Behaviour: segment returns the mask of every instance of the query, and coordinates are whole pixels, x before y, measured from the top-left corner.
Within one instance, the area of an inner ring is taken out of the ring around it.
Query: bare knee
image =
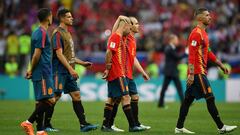
[[[72,99],[72,101],[80,101],[81,100],[80,97],[80,91],[74,91],[76,92],[71,92],[70,95]]]
[[[136,93],[135,95],[131,95],[131,101],[138,101],[139,99],[139,97]]]
[[[131,103],[130,102],[131,99],[129,95],[126,95],[122,97],[122,105],[126,105]]]

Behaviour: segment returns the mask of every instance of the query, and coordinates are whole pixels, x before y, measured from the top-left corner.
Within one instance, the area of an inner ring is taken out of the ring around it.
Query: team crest
[[[48,88],[48,95],[51,95],[53,92],[52,88]]]
[[[116,44],[115,42],[111,42],[110,44],[110,48],[115,48]]]
[[[58,89],[63,89],[63,86],[61,82],[58,87]]]
[[[191,44],[192,46],[196,46],[197,45],[197,41],[193,40],[192,40]]]

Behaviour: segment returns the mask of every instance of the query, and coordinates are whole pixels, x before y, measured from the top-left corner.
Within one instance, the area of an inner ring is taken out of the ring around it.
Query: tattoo
[[[189,72],[190,74],[194,74],[194,65],[193,64],[189,64]]]

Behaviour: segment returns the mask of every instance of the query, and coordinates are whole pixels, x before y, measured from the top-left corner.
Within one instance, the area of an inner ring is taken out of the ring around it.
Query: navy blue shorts
[[[135,81],[132,79],[126,78],[128,84],[129,92],[130,95],[134,95],[138,94],[137,89],[137,87]]]
[[[54,92],[58,94],[61,94],[63,91],[66,95],[67,94],[71,92],[78,91],[80,91],[80,90],[77,85],[77,79],[73,78],[69,73],[65,74],[55,74],[54,77],[54,90],[55,90]]]
[[[197,100],[203,98],[208,99],[206,98],[212,97],[214,96],[212,92],[210,84],[206,76],[206,75],[201,74],[198,74],[194,75],[194,81],[192,85],[188,87],[187,85],[187,89],[185,93],[185,96],[194,96]]]
[[[43,79],[38,81],[33,81],[33,85],[35,94],[35,99],[38,101],[44,99],[48,99],[53,97],[54,95],[53,91],[54,93],[54,91],[52,78],[45,78],[47,79]]]
[[[120,77],[111,81],[108,81],[108,97],[111,98],[118,98],[129,94],[129,92],[126,78],[124,77]]]

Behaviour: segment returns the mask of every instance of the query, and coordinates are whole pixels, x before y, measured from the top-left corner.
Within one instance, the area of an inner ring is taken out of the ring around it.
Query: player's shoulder
[[[202,32],[200,28],[199,27],[195,27],[195,29],[194,27],[190,34],[190,37],[198,37],[202,35]]]
[[[121,35],[120,35],[116,33],[112,33],[110,37],[108,38],[111,40],[117,40],[121,38]]]
[[[39,27],[32,32],[32,37],[33,39],[42,37],[42,35],[44,32],[41,27]]]

